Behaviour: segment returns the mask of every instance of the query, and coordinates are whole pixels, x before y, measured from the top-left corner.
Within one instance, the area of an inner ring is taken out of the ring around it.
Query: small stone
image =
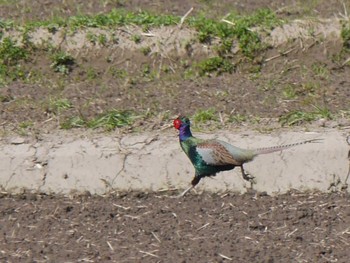
[[[21,137],[15,137],[17,138],[14,138],[11,140],[11,144],[16,145],[22,144],[25,143],[25,139]]]
[[[326,126],[326,119],[322,118],[318,120],[315,122],[319,125],[317,126],[324,127]]]
[[[39,163],[36,163],[35,166],[36,168],[41,169],[44,167]]]

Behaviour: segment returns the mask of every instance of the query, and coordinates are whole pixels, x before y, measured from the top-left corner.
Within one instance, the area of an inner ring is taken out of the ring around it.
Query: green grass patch
[[[87,127],[87,122],[82,117],[78,116],[74,116],[67,119],[61,123],[60,122],[60,127],[67,130],[75,128],[82,128]]]
[[[258,32],[252,29],[260,27],[266,29],[270,29],[278,25],[282,24],[282,20],[278,19],[273,11],[269,9],[260,9],[250,15],[241,16],[231,12],[225,19],[227,22],[209,19],[203,15],[189,19],[189,24],[195,28],[198,32],[198,38],[200,42],[210,42],[215,37],[222,39],[222,43],[218,48],[219,54],[227,52],[231,47],[232,43],[235,39],[238,40],[240,48],[243,54],[249,58],[253,58],[259,52],[265,49],[266,47],[261,41]]]
[[[180,17],[171,15],[152,14],[152,13],[146,11],[134,12],[129,12],[125,10],[121,9],[114,9],[108,13],[103,13],[95,15],[80,15],[72,16],[68,18],[55,17],[50,20],[42,21],[35,21],[27,24],[28,27],[33,28],[42,26],[51,28],[66,27],[75,30],[79,28],[94,27],[92,28],[105,27],[110,27],[121,26],[131,24],[150,27],[155,27],[173,25],[177,24],[180,20]]]
[[[151,48],[148,46],[144,47],[143,47],[140,49],[142,53],[146,56],[148,56],[151,52]]]
[[[348,21],[344,22],[343,21],[341,32],[341,36],[343,40],[343,47],[346,49],[350,49],[350,22]]]
[[[8,80],[24,79],[25,73],[22,67],[21,62],[26,59],[27,59],[29,55],[29,51],[21,47],[17,46],[15,42],[11,38],[5,37],[0,44],[0,86],[4,85]]]
[[[26,129],[32,127],[34,126],[32,125],[34,125],[32,121],[22,121],[24,122],[20,122],[18,126],[20,129]]]
[[[106,130],[110,131],[114,129],[132,125],[138,116],[134,112],[125,110],[118,110],[114,109],[112,110],[100,115],[97,117],[90,120],[87,120],[82,117],[72,117],[60,124],[62,129],[82,128],[82,127],[95,129],[98,128],[102,128]]]
[[[226,38],[232,37],[234,34],[231,25],[212,19],[209,19],[203,14],[196,17],[193,17],[189,18],[188,22],[190,26],[195,28],[198,32],[198,38],[199,42],[204,43],[209,43],[214,37],[218,37],[223,39]]]
[[[288,84],[286,85],[285,86],[282,91],[282,94],[284,98],[289,100],[296,99],[298,96],[298,92],[295,86],[296,85]]]
[[[248,121],[248,117],[245,115],[239,114],[235,114],[233,115],[229,115],[228,121],[231,123],[235,123],[238,124]]]
[[[141,35],[135,34],[136,35],[132,35],[131,38],[134,43],[137,44],[141,43],[142,40]]]
[[[28,134],[28,130],[34,126],[34,123],[31,121],[24,121],[19,123],[18,122],[17,133],[22,136],[27,136]]]
[[[112,75],[114,78],[119,79],[124,79],[128,76],[128,72],[124,69],[121,69],[115,66],[111,66],[108,71],[108,73]]]
[[[228,73],[232,73],[234,69],[234,65],[227,59],[220,57],[211,57],[213,58],[209,58],[202,61],[197,64],[198,69],[201,76],[205,75],[210,76],[211,73],[216,72],[216,74]]]
[[[320,63],[313,63],[311,67],[313,72],[315,75],[315,76],[326,80],[327,79],[329,78],[330,73],[327,67],[327,65]]]
[[[197,30],[198,41],[202,43],[209,43],[215,39],[215,44],[214,48],[217,52],[217,56],[196,63],[199,75],[209,75],[213,73],[221,74],[224,73],[232,73],[234,69],[232,61],[232,48],[234,43],[238,43],[242,53],[246,58],[254,59],[259,52],[263,51],[266,47],[262,42],[255,28],[269,28],[282,23],[276,17],[274,12],[268,9],[262,9],[248,15],[239,15],[232,13],[225,17],[225,21],[221,21],[221,17],[216,19],[210,19],[204,14],[194,16],[190,16],[185,20],[184,25]],[[25,57],[29,50],[33,49],[30,42],[30,31],[40,27],[46,27],[48,31],[53,34],[61,28],[68,34],[73,34],[76,30],[84,28],[113,28],[128,25],[136,25],[142,27],[143,31],[148,31],[151,27],[170,26],[178,25],[182,17],[178,16],[161,14],[155,14],[146,11],[132,12],[121,9],[114,9],[110,11],[111,12],[92,15],[83,14],[72,16],[67,18],[59,17],[54,17],[45,21],[37,21],[27,22],[21,26],[15,23],[0,20],[0,28],[7,28],[11,27],[22,32],[22,42],[25,48],[16,47],[10,39],[6,39],[2,41],[2,45],[3,53],[0,49],[0,60],[2,60],[4,65],[11,63],[15,64],[18,59]],[[56,51],[50,57],[53,70],[67,76],[73,68],[75,61],[72,56],[62,51]],[[96,34],[88,31],[87,39],[92,43],[102,46],[106,46],[110,40],[111,43],[118,42],[114,35],[102,34]],[[142,35],[138,34],[130,35],[131,40],[138,44],[142,42]],[[149,55],[151,51],[149,47],[144,47],[140,50],[145,56]],[[6,71],[3,67],[0,67],[0,73]],[[196,70],[194,66],[192,72]],[[186,70],[191,74],[191,70]]]
[[[214,108],[210,108],[206,110],[200,110],[195,113],[193,117],[193,119],[197,124],[202,123],[204,123],[210,121],[218,121],[218,117],[215,109]]]
[[[15,65],[21,60],[23,60],[27,58],[29,54],[29,52],[25,49],[16,45],[16,44],[11,38],[5,37],[0,44],[0,64],[2,64],[6,66],[10,66]]]
[[[51,69],[52,67],[56,73],[57,72],[61,73],[65,75],[69,74],[69,73],[72,69],[72,68],[75,63],[75,62],[74,58],[70,55],[62,51],[58,51],[51,56],[51,61],[52,61],[51,65]]]
[[[50,99],[49,103],[49,107],[50,111],[56,114],[60,114],[63,111],[69,109],[73,107],[72,103],[67,99],[63,98],[59,98],[61,99]]]
[[[328,108],[323,108],[315,106],[314,105],[315,110],[313,111],[307,112],[298,110],[287,113],[287,114],[280,117],[279,120],[282,126],[292,126],[310,122],[323,118],[328,120],[333,119],[333,115],[332,114]]]
[[[101,46],[106,46],[108,41],[108,39],[106,35],[104,34],[96,34],[89,32],[88,32],[86,36],[86,37],[91,43],[95,44],[99,44]]]
[[[93,129],[98,128],[104,128],[108,130],[113,130],[113,129],[118,127],[119,128],[126,126],[130,126],[134,121],[136,117],[133,112],[122,110],[124,111],[114,109],[88,122],[88,127]]]
[[[240,48],[246,57],[253,58],[256,53],[266,48],[262,43],[258,34],[254,28],[259,28],[270,29],[277,25],[282,24],[282,20],[278,19],[273,11],[269,9],[261,9],[249,15],[238,15],[233,12],[228,15],[223,22],[221,19],[210,19],[204,14],[188,17],[184,23],[198,31],[198,41],[202,43],[207,43],[211,42],[213,38],[218,38],[222,41],[217,48],[219,55],[227,53],[230,49],[234,40],[238,40]],[[131,24],[141,26],[146,31],[153,27],[176,25],[180,22],[181,17],[172,15],[156,14],[147,11],[131,12],[121,9],[114,9],[108,13],[93,15],[78,15],[65,18],[55,17],[49,20],[29,22],[24,26],[28,29],[40,27],[47,27],[50,32],[55,32],[60,26],[74,31],[80,28],[94,28],[123,26]],[[105,45],[107,40],[103,35],[97,36],[91,35],[90,41]],[[133,36],[134,43],[139,43],[141,40],[139,36]]]

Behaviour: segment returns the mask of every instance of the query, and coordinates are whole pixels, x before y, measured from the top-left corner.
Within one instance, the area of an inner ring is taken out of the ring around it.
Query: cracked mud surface
[[[261,194],[250,193],[242,195],[211,195],[207,194],[197,195],[190,194],[182,199],[174,199],[164,194],[129,193],[102,197],[82,196],[66,197],[26,194],[14,197],[4,195],[0,199],[0,260],[4,262],[231,262],[346,262],[348,258],[348,246],[350,242],[350,210],[348,194],[311,194],[295,192],[274,197]]]
[[[57,195],[32,194],[24,193],[14,197],[0,191],[0,262],[267,262],[347,262],[349,257],[350,231],[350,215],[349,194],[335,193],[290,193],[277,196],[249,193],[242,195],[190,194],[181,200],[168,197],[177,193],[170,192],[148,194],[143,192],[114,193],[104,196],[81,195],[65,197]],[[265,58],[270,58],[287,51],[291,51],[264,64],[258,79],[243,66],[231,75],[214,76],[210,78],[191,80],[169,78],[151,81],[137,76],[143,63],[158,64],[158,57],[147,58],[139,52],[126,52],[125,58],[130,59],[131,69],[136,72],[137,82],[118,80],[105,73],[111,65],[105,61],[105,57],[118,52],[108,49],[87,51],[86,56],[77,58],[78,63],[86,65],[61,82],[49,67],[50,61],[43,61],[39,53],[30,66],[40,71],[49,78],[50,83],[57,83],[58,88],[48,91],[46,83],[39,86],[35,84],[16,82],[1,90],[1,95],[11,100],[0,104],[0,124],[5,134],[8,130],[18,133],[18,123],[29,121],[34,123],[33,129],[25,130],[29,135],[54,134],[59,125],[57,118],[46,104],[51,97],[66,98],[74,102],[74,107],[61,114],[61,118],[79,113],[90,118],[111,107],[125,108],[142,111],[150,108],[157,113],[167,111],[174,115],[185,109],[187,114],[193,114],[196,110],[212,106],[221,112],[267,117],[278,117],[283,113],[297,109],[308,110],[310,103],[322,101],[333,112],[350,109],[350,68],[339,65],[333,58],[340,52],[342,42],[310,39],[304,42],[298,39],[268,51]],[[193,5],[195,14],[202,11],[224,16],[228,9],[234,8],[240,12],[250,13],[258,8],[269,7],[278,11],[279,16],[297,18],[301,15],[315,15],[321,18],[334,18],[335,14],[344,13],[342,0],[312,1],[307,10],[291,0],[266,1],[213,1],[213,5],[202,4],[212,1],[53,1],[49,0],[29,1],[18,0],[15,5],[5,5],[0,7],[0,17],[20,21],[41,20],[55,15],[68,16],[83,13],[107,12],[117,7],[133,10],[144,9],[183,16]],[[152,142],[152,138],[141,143],[121,141],[110,140],[110,144],[116,144],[122,154],[122,159],[106,158],[106,162],[119,162],[123,166],[110,174],[111,181],[105,181],[106,187],[124,171],[129,154],[126,147],[135,151]],[[36,146],[28,147],[19,139],[16,143],[23,153],[35,158],[30,162],[46,168],[48,153],[39,153]],[[286,100],[282,95],[284,86],[305,87],[311,83],[317,84],[311,95],[300,92],[298,100]],[[34,178],[25,178],[34,184],[38,182],[41,187],[57,183],[39,169]],[[99,83],[79,78],[91,65],[95,69]],[[316,76],[311,69],[313,65],[325,65],[329,73],[326,78]],[[140,130],[157,130],[161,124],[152,125],[138,124]],[[63,179],[71,185],[78,184],[70,181],[69,175],[62,174]],[[8,182],[18,179],[14,170]],[[168,168],[165,166],[166,180],[170,181]],[[349,120],[345,119],[343,126],[349,125]],[[15,165],[11,159],[9,166]],[[119,66],[119,60],[113,64]],[[81,131],[72,131],[75,135]]]

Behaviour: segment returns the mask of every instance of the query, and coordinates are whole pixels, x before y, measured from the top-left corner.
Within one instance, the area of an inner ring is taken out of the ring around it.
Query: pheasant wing
[[[209,165],[219,166],[230,165],[234,165],[238,166],[242,164],[240,160],[238,160],[234,157],[226,146],[226,145],[222,144],[221,141],[215,140],[209,140],[198,144],[196,148],[197,151],[203,160],[205,162]]]

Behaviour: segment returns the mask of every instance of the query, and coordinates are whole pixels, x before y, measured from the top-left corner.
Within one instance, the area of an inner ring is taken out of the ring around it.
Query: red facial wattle
[[[179,130],[181,126],[182,123],[180,119],[175,119],[173,122],[174,127]]]

